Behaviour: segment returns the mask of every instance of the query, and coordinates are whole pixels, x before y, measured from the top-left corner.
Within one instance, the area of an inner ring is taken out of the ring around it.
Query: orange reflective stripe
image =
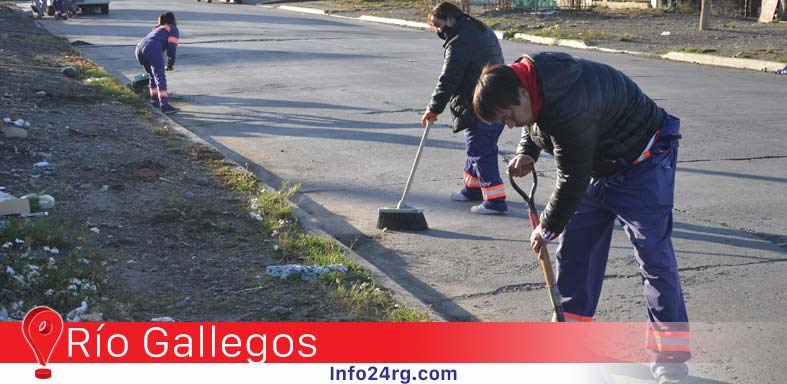
[[[178,38],[173,36],[170,36],[168,39],[168,43],[174,44],[178,44]]]
[[[564,312],[564,316],[566,321],[569,322],[592,322],[592,316],[583,316],[570,313],[566,312]]]
[[[466,172],[465,171],[463,180],[466,186],[470,188],[479,188],[480,186],[480,180],[477,178]]]
[[[646,160],[647,158],[651,157],[652,154],[650,150],[655,143],[657,142],[661,135],[662,130],[660,128],[650,139],[640,156],[631,163],[635,165],[642,161]]]
[[[483,188],[482,186],[482,191],[484,200],[489,200],[502,197],[505,197],[505,184],[499,184],[499,185]]]
[[[659,351],[666,352],[691,352],[690,345],[687,344],[681,345],[659,344],[655,343],[649,342],[646,345],[646,349]]]
[[[663,338],[684,339],[689,339],[689,331],[657,331],[649,328],[647,331],[648,336],[653,336],[657,338]]]
[[[649,150],[641,154],[641,156],[633,162],[634,165],[638,164],[640,162],[645,160],[651,156],[651,152]]]
[[[159,96],[162,97],[168,97],[168,93],[167,90],[159,90]]]
[[[490,195],[486,195],[484,196],[484,200],[490,200],[498,198],[506,197],[506,193],[504,191],[502,192]]]
[[[150,89],[150,94],[153,95],[157,95],[159,93],[157,89],[153,88]]]
[[[650,328],[648,330],[647,328],[646,349],[670,352],[690,352],[689,331],[675,331],[667,330],[661,331]]]

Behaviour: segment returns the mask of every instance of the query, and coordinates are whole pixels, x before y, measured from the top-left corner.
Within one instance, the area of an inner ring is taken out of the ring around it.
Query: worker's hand
[[[168,71],[174,71],[174,65],[169,65],[165,67],[165,70]]]
[[[429,110],[428,110],[424,112],[421,122],[424,127],[427,123],[427,121],[432,122],[432,123],[436,122],[439,115],[439,114],[433,112]]]
[[[541,233],[540,226],[532,231],[530,238],[530,243],[531,247],[535,253],[539,253],[542,247],[546,246],[548,242],[542,238]]]
[[[508,166],[509,168],[509,174],[515,177],[521,177],[525,176],[531,172],[534,168],[534,160],[529,155],[519,154],[510,161]]]

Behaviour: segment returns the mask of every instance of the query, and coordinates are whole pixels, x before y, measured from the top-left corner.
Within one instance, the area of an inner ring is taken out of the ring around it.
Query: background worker
[[[456,5],[450,2],[441,2],[432,9],[429,20],[440,38],[444,40],[444,63],[429,105],[422,118],[423,126],[429,121],[434,122],[449,103],[453,119],[454,132],[464,131],[467,155],[463,178],[465,186],[461,190],[450,194],[453,201],[482,201],[481,204],[471,207],[471,212],[481,214],[497,214],[506,212],[505,187],[499,173],[498,148],[497,143],[505,125],[498,123],[485,123],[476,117],[472,108],[472,98],[473,90],[483,67],[488,64],[502,64],[504,60],[498,39],[494,32],[481,22],[465,13]]]
[[[685,363],[690,357],[688,334],[688,319],[671,240],[675,173],[680,123],[655,103],[625,74],[607,65],[555,52],[545,52],[531,57],[524,57],[510,66],[496,65],[485,68],[474,92],[474,110],[483,121],[503,121],[510,127],[525,127],[517,153],[510,166],[512,176],[523,176],[532,171],[542,149],[554,156],[557,169],[556,187],[541,217],[541,223],[531,234],[531,246],[535,252],[561,234],[556,254],[558,269],[557,282],[567,320],[590,321],[596,310],[601,291],[615,219],[619,220],[633,245],[643,279],[649,325],[646,347],[654,358],[651,370],[660,383],[679,383],[689,374]]]
[[[150,102],[154,107],[159,108],[164,114],[172,114],[181,111],[169,104],[166,75],[165,71],[174,70],[179,34],[174,13],[170,12],[160,14],[157,24],[149,34],[138,43],[135,54],[138,60],[150,77]],[[164,51],[168,58],[165,66],[164,57]]]

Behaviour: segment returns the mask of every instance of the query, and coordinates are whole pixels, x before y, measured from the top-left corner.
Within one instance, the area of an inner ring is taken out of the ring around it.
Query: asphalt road
[[[417,233],[382,232],[376,229],[377,208],[397,203],[421,135],[420,115],[427,104],[442,63],[442,44],[433,33],[258,7],[175,0],[166,3],[177,15],[181,34],[176,71],[167,74],[174,104],[184,110],[173,118],[241,163],[247,163],[274,184],[284,181],[303,184],[297,203],[317,219],[321,227],[351,247],[447,320],[476,321],[543,321],[549,318],[548,301],[537,262],[525,243],[529,231],[524,205],[509,187],[510,214],[497,218],[469,214],[469,204],[450,202],[449,193],[460,188],[465,146],[461,135],[451,134],[446,115],[432,132],[411,195],[411,205],[424,208],[431,230]],[[784,321],[787,305],[787,144],[785,102],[787,98],[787,80],[769,74],[709,67],[615,54],[557,49],[613,65],[629,75],[664,108],[682,119],[682,139],[677,180],[674,241],[691,321],[722,324],[712,336],[735,336],[734,348],[718,348],[692,365],[696,382],[781,383],[783,375],[778,374],[787,336]],[[40,23],[54,33],[85,44],[78,48],[116,75],[127,79],[143,70],[134,59],[134,46],[150,29],[164,5],[154,0],[113,1],[109,16],[88,16],[63,22],[45,20]],[[615,231],[601,303],[595,319],[602,321],[644,321],[646,317],[640,277],[630,244],[619,227]],[[543,179],[536,198],[541,205],[547,201],[554,181],[554,164],[547,157],[537,164]],[[506,59],[554,48],[503,41]],[[520,132],[506,131],[499,142],[503,153],[512,153]]]

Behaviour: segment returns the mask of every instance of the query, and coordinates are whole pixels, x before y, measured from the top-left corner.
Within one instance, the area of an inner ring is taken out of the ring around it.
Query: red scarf
[[[511,64],[510,67],[516,74],[519,78],[523,86],[528,93],[530,97],[533,111],[534,121],[538,121],[538,115],[542,107],[542,101],[540,91],[540,86],[533,64],[528,58],[525,58],[517,63]]]

